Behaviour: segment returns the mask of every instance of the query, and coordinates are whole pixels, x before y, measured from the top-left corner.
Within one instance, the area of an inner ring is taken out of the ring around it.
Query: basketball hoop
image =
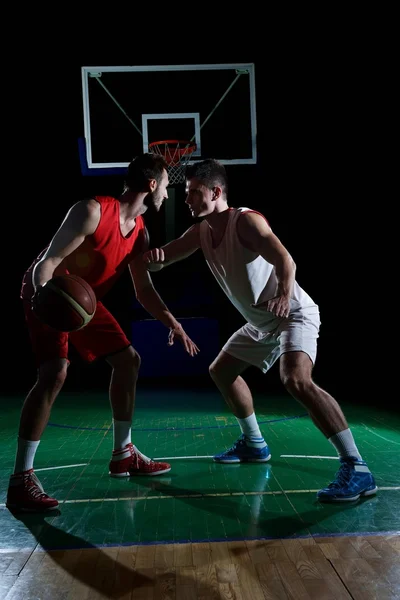
[[[183,183],[185,180],[185,169],[193,153],[196,149],[196,145],[194,142],[185,140],[163,140],[150,143],[148,146],[150,152],[160,155],[164,158],[168,165],[169,184]]]

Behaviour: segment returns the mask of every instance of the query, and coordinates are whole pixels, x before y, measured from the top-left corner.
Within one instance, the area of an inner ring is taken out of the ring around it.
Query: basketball
[[[96,296],[91,286],[83,279],[77,275],[69,274],[55,276],[47,282],[38,292],[34,308],[35,313],[42,322],[56,330],[64,332],[71,332],[81,329],[87,325],[94,315],[96,308]]]

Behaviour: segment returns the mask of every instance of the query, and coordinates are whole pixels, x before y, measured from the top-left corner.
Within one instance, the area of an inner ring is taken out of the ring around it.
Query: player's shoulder
[[[238,227],[244,227],[242,228],[252,227],[262,227],[266,225],[270,228],[270,224],[264,214],[257,210],[245,207],[241,207],[237,209],[237,217]]]
[[[69,212],[72,216],[82,217],[86,217],[100,212],[100,204],[96,201],[95,197],[85,197],[78,201],[70,207]]]
[[[94,232],[100,220],[101,214],[100,209],[100,205],[92,199],[83,199],[78,201],[70,207],[63,222],[62,227],[75,229],[85,233],[85,235],[89,235]]]
[[[119,200],[111,196],[103,196],[95,195],[97,196],[87,197],[84,201],[97,203],[100,205],[111,206],[119,204]]]

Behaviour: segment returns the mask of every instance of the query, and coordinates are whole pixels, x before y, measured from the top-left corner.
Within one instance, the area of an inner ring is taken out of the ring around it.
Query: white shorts
[[[319,337],[320,319],[318,307],[296,314],[292,314],[289,319],[284,319],[277,328],[269,332],[260,331],[248,323],[243,326],[230,337],[222,349],[229,354],[261,369],[265,374],[283,353],[291,351],[302,351],[308,354],[313,363],[315,363],[317,351],[317,338]]]

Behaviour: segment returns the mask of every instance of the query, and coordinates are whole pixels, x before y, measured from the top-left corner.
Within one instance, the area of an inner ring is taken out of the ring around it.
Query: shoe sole
[[[171,471],[171,467],[170,469],[151,473],[143,473],[137,472],[139,473],[134,473],[134,472],[130,474],[131,477],[140,476],[151,476],[162,475],[167,473]]]
[[[139,473],[141,472],[135,473],[130,473],[128,472],[116,474],[109,472],[110,477],[116,478],[120,478],[136,476],[153,476],[165,474],[171,471],[171,468],[165,470],[147,473]]]
[[[271,457],[271,453],[268,457],[259,459],[251,458],[233,459],[235,460],[213,458],[214,462],[218,463],[227,464],[235,464],[248,462],[261,463],[269,461]]]
[[[21,507],[17,505],[10,504],[6,504],[6,507],[10,510],[17,512],[46,512],[60,508],[58,504],[55,506],[43,508],[31,508]]]
[[[318,497],[318,501],[319,500],[323,502],[332,502],[330,503],[339,502],[337,503],[344,502],[349,502],[358,500],[361,497],[365,497],[373,495],[377,493],[378,489],[377,485],[376,487],[370,490],[366,490],[355,496],[338,498],[332,497]]]

